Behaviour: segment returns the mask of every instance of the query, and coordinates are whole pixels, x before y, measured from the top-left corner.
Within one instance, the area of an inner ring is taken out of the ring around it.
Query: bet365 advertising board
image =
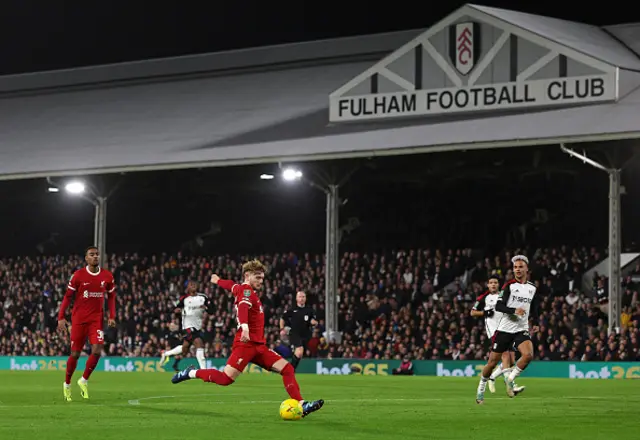
[[[529,377],[549,378],[594,379],[640,379],[640,362],[563,362],[533,361],[527,369],[525,375]],[[392,370],[399,367],[399,360],[379,361],[361,359],[302,359],[296,373],[323,375],[346,375],[353,374],[386,376],[392,374]],[[471,377],[479,375],[484,363],[480,361],[413,361],[415,375],[450,377]],[[172,361],[160,366],[159,358],[142,358],[102,357],[96,371],[121,372],[172,372]],[[41,371],[64,371],[66,367],[67,357],[0,357],[0,370]],[[224,367],[226,359],[207,359],[207,367],[220,369]],[[271,374],[250,363],[245,372],[251,374]],[[191,358],[180,361],[180,369],[190,364],[198,365],[196,360]],[[87,358],[82,356],[78,364],[77,370],[83,370]]]

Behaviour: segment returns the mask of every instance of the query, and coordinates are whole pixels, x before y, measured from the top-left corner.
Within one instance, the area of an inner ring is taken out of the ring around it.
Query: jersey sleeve
[[[114,320],[116,316],[116,291],[115,282],[114,278],[112,274],[110,274],[109,281],[106,283],[108,299],[109,319]]]
[[[287,310],[286,310],[282,317],[285,323],[285,326],[289,326],[291,325],[292,313],[291,309]]]
[[[205,303],[204,303],[206,311],[208,314],[212,314],[215,313],[215,309],[214,304],[209,297],[205,297]]]
[[[316,316],[316,312],[314,308],[312,306],[310,309],[310,321],[313,320],[318,321],[317,317]]]
[[[484,311],[484,310],[486,306],[486,302],[485,297],[486,299],[486,294],[481,294],[477,299],[473,307],[472,306],[472,310],[477,311]]]
[[[536,320],[538,319],[540,315],[541,305],[541,301],[538,292],[536,292],[532,300],[529,313],[529,318]]]
[[[78,289],[80,284],[79,277],[79,271],[74,272],[74,273],[69,281],[58,315],[58,320],[61,320],[65,319],[65,313],[71,302],[71,301]]]
[[[507,306],[511,292],[510,284],[506,284],[503,288],[498,298],[495,309],[496,311],[512,315],[515,314],[515,308],[509,307]]]

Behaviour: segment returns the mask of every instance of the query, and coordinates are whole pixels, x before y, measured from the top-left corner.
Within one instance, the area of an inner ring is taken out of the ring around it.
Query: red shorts
[[[91,345],[104,344],[104,340],[103,323],[101,322],[94,322],[79,324],[71,324],[71,351],[82,351],[88,338]]]
[[[228,365],[242,372],[246,367],[248,363],[252,363],[268,371],[270,371],[272,367],[275,363],[283,358],[278,354],[272,350],[268,349],[266,345],[262,344],[238,343],[233,346],[232,352],[227,362]]]

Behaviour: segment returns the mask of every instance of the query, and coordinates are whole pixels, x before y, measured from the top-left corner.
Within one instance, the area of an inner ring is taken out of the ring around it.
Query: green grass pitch
[[[153,373],[95,373],[90,382],[91,400],[83,401],[76,383],[78,372],[72,382],[74,402],[62,401],[62,383],[65,373],[2,371],[0,375],[0,439],[23,440],[86,439],[90,440],[167,439],[204,438],[214,440],[320,439],[324,440],[363,439],[497,439],[506,437],[519,439],[562,439],[577,438],[600,439],[629,438],[630,433],[637,433],[640,410],[640,380],[576,380],[519,378],[518,383],[528,387],[521,396],[511,399],[506,396],[503,382],[498,381],[496,394],[487,393],[484,406],[474,403],[477,378],[394,377],[388,376],[331,376],[299,375],[298,379],[304,396],[309,399],[323,398],[326,402],[323,409],[298,422],[283,422],[278,415],[279,403],[287,398],[279,375],[242,375],[234,385],[225,388],[195,380],[175,385],[170,382],[171,374]]]

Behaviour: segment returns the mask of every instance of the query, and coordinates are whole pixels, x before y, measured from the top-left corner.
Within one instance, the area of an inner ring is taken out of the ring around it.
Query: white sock
[[[200,348],[196,350],[196,358],[200,367],[200,369],[206,369],[206,361],[203,348]]]
[[[79,382],[83,384],[87,384],[88,382],[88,380],[86,379],[83,378],[85,377],[81,377],[79,380]]]
[[[66,388],[70,388],[70,384],[68,384],[65,382],[63,382],[64,387]]]
[[[494,380],[500,376],[503,372],[502,363],[500,363],[490,376],[490,380]]]
[[[196,378],[196,374],[197,370],[190,370],[188,374],[191,379]]]
[[[489,378],[481,377],[480,382],[478,386],[478,392],[480,393],[484,393],[486,389],[487,383],[487,382]]]
[[[179,345],[170,350],[165,352],[165,356],[169,357],[172,356],[178,355],[182,353],[182,347],[183,346]]]
[[[522,370],[517,366],[515,366],[509,375],[508,379],[510,382],[514,382],[515,380],[520,374],[523,370]]]

